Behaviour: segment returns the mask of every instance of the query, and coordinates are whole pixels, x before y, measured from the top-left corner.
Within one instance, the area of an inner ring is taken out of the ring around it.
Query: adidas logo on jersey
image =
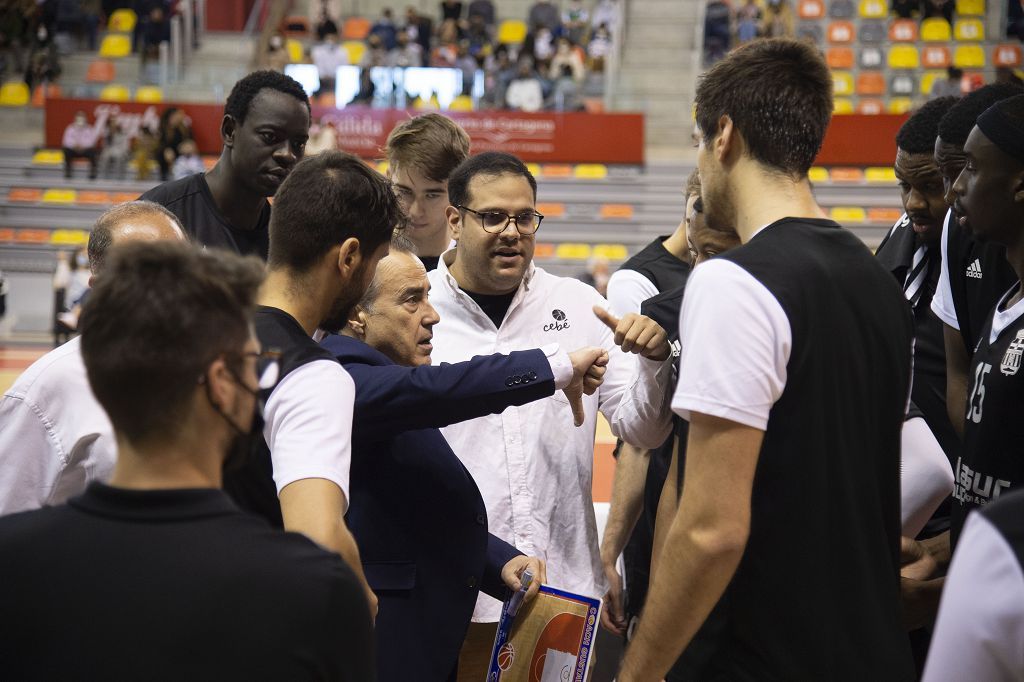
[[[975,259],[966,269],[966,277],[980,279],[982,278],[982,271],[979,259]]]

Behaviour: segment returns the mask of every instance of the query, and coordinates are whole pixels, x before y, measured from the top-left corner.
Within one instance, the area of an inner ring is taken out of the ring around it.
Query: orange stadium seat
[[[602,218],[611,219],[628,219],[634,217],[634,209],[632,205],[628,204],[605,204],[601,206],[600,214]]]
[[[309,18],[301,15],[287,17],[284,21],[284,36],[292,38],[307,38],[311,33],[311,26]]]
[[[977,45],[958,45],[955,49],[953,57],[953,65],[959,68],[985,68],[985,53],[981,46]]]
[[[564,217],[566,212],[566,208],[564,204],[560,203],[541,203],[536,205],[536,210],[543,215],[547,219]]]
[[[842,47],[829,48],[826,52],[826,59],[828,66],[832,69],[851,69],[854,65],[854,54],[852,48]]]
[[[956,19],[954,26],[954,36],[957,41],[981,41],[985,40],[985,35],[984,24],[982,20],[975,18]]]
[[[553,244],[544,242],[536,242],[534,249],[534,259],[549,259],[555,256],[555,247]]]
[[[41,189],[33,188],[12,188],[9,192],[7,197],[8,201],[27,202],[38,202],[42,199],[43,193]]]
[[[46,99],[51,98],[62,97],[62,89],[57,83],[47,83],[46,84],[37,86],[32,94],[31,105],[36,108],[44,107]]]
[[[0,242],[11,242],[15,241],[15,237],[16,233],[13,228],[0,228]]]
[[[16,234],[15,239],[16,243],[31,244],[45,244],[49,242],[50,234],[50,230],[40,229],[19,229]]]
[[[844,71],[832,71],[833,83],[833,92],[835,96],[847,96],[854,94],[854,80],[851,73]]]
[[[886,86],[885,81],[881,73],[877,72],[866,72],[858,75],[856,82],[856,93],[859,95],[884,95],[886,92]]]
[[[916,42],[918,38],[918,23],[910,19],[897,19],[889,26],[889,40],[895,42]]]
[[[984,16],[985,12],[985,0],[956,0],[956,11],[957,15],[971,15]]]
[[[89,63],[86,74],[86,81],[94,83],[110,83],[116,78],[116,71],[114,63],[108,60],[102,59],[96,59]]]
[[[889,100],[887,107],[887,112],[895,114],[901,114],[909,112],[913,107],[913,100],[908,97],[894,97]]]
[[[915,69],[920,67],[918,51],[914,46],[906,45],[895,45],[889,49],[887,62],[890,69]]]
[[[901,209],[893,208],[869,208],[867,214],[867,221],[873,223],[894,224],[896,220],[900,219],[903,213]]]
[[[861,18],[868,19],[882,19],[887,17],[889,10],[888,3],[884,0],[860,0],[858,7],[858,13]]]
[[[111,192],[110,196],[111,204],[118,204],[138,199],[138,193],[134,192]]]
[[[564,178],[571,177],[573,172],[572,166],[563,164],[545,164],[542,168],[542,175],[546,178]]]
[[[834,100],[834,107],[833,114],[848,114],[854,112],[854,107],[852,102],[849,98],[837,97]]]
[[[842,44],[848,44],[853,42],[855,35],[854,26],[852,22],[843,20],[831,22],[828,26],[827,31],[827,35],[829,43]]]
[[[838,167],[831,169],[830,176],[833,183],[860,183],[864,181],[864,173],[860,168],[852,167]]]
[[[992,62],[994,66],[999,66],[1015,68],[1021,66],[1022,62],[1022,51],[1021,46],[1007,43],[998,45],[993,49],[992,56]]]
[[[860,58],[860,67],[863,69],[880,69],[883,63],[883,57],[881,49],[877,47],[864,47],[859,50]]]
[[[928,45],[921,48],[921,61],[924,68],[936,69],[949,67],[952,63],[952,56],[949,48],[945,46]]]
[[[930,17],[923,20],[921,24],[920,36],[923,41],[930,42],[946,42],[952,40],[952,34],[950,25],[944,18],[934,17]]]
[[[884,103],[882,100],[875,98],[863,98],[859,100],[856,110],[857,114],[868,115],[876,115],[882,113],[884,110]]]
[[[109,192],[105,191],[86,190],[78,191],[77,203],[85,205],[107,205],[111,204],[111,200]]]
[[[822,19],[825,15],[825,8],[822,0],[799,0],[797,8],[799,17],[803,19]]]
[[[351,17],[345,21],[343,25],[341,38],[344,40],[351,40],[360,41],[365,39],[369,34],[372,24],[369,19],[362,17]]]

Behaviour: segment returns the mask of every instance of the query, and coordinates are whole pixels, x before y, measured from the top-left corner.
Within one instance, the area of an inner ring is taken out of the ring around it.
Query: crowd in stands
[[[436,17],[428,17],[411,6],[400,20],[389,7],[369,26],[358,60],[341,45],[339,21],[323,2],[312,30],[315,41],[302,58],[317,65],[321,84],[320,94],[332,93],[337,67],[352,63],[362,69],[360,89],[351,104],[369,104],[373,101],[375,87],[368,71],[375,67],[434,67],[461,70],[464,95],[471,95],[477,72],[484,73],[484,93],[476,105],[481,108],[535,111],[550,109],[564,111],[583,110],[585,96],[601,96],[603,89],[602,77],[619,23],[619,0],[599,0],[591,7],[582,0],[569,0],[561,7],[551,0],[536,0],[525,19],[526,33],[513,41],[500,33],[501,18],[492,0],[478,0],[468,3],[448,0],[441,2]],[[293,60],[287,48],[285,30],[272,35],[261,66],[281,71]]]

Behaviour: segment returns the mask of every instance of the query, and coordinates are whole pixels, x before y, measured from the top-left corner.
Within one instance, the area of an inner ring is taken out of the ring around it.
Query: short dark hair
[[[275,194],[269,229],[270,239],[268,264],[273,268],[285,268],[299,274],[309,269],[333,247],[352,237],[358,238],[362,254],[370,254],[391,238],[394,229],[404,227],[404,215],[389,181],[352,154],[339,151],[328,151],[304,159],[297,164]]]
[[[701,181],[698,169],[695,168],[688,176],[684,190],[684,199],[687,199],[691,196],[696,195],[699,197],[701,193]]]
[[[107,252],[113,241],[113,230],[123,222],[148,213],[156,213],[165,216],[184,233],[184,229],[178,217],[163,206],[154,202],[146,200],[137,200],[117,205],[109,209],[100,216],[93,226],[88,240],[87,249],[90,269],[93,274],[99,274],[104,269]]]
[[[390,167],[395,168],[411,166],[435,182],[442,182],[448,179],[453,170],[469,157],[470,149],[470,139],[467,133],[454,121],[438,113],[427,113],[402,122],[393,129],[387,139],[384,152]]]
[[[797,179],[805,177],[821,147],[833,110],[832,77],[822,57],[814,46],[796,40],[779,38],[751,42],[736,49],[706,72],[699,81],[696,96],[696,120],[707,144],[717,135],[718,121],[727,114],[744,141],[751,157],[768,167]]]
[[[1003,83],[986,85],[964,96],[944,115],[939,124],[938,133],[944,142],[961,147],[965,144],[968,137],[976,122],[977,117],[996,102],[1021,94],[1024,90],[1018,85]]]
[[[224,114],[229,115],[240,125],[244,122],[253,100],[264,89],[269,89],[288,94],[304,104],[310,112],[310,104],[308,96],[300,84],[295,80],[279,72],[270,70],[260,70],[252,72],[235,83],[228,97],[225,105]]]
[[[84,306],[80,326],[82,333],[81,351],[92,390],[117,431],[133,443],[144,443],[176,437],[187,414],[198,382],[210,363],[221,354],[237,354],[249,336],[255,296],[264,274],[260,260],[214,249],[202,250],[185,242],[135,242],[124,244],[111,252],[103,278],[99,278]]]
[[[416,252],[414,243],[410,240],[403,230],[394,230],[389,246],[389,255],[397,253],[407,254],[416,258]],[[373,312],[373,307],[380,293],[381,283],[377,273],[381,271],[378,269],[359,302],[358,306],[367,312]]]
[[[918,154],[922,153],[933,154],[940,120],[958,101],[958,97],[948,96],[928,101],[906,120],[897,133],[895,140],[898,148],[910,154]]]
[[[510,154],[502,152],[484,152],[471,157],[457,167],[448,178],[448,191],[450,204],[456,206],[466,206],[470,201],[469,186],[474,177],[481,175],[488,176],[497,176],[506,174],[522,176],[528,181],[533,193],[534,200],[536,200],[537,188],[536,180],[526,165],[518,158]]]

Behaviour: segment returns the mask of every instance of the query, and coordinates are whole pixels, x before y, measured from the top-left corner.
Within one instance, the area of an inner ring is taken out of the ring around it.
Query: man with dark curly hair
[[[310,123],[310,107],[308,97],[299,83],[289,77],[275,71],[255,71],[238,81],[228,96],[221,125],[223,148],[219,160],[211,170],[157,186],[139,197],[164,205],[180,219],[192,240],[207,246],[225,248],[244,254],[253,254],[267,260],[269,244],[268,229],[271,207],[268,201],[304,154]]]

